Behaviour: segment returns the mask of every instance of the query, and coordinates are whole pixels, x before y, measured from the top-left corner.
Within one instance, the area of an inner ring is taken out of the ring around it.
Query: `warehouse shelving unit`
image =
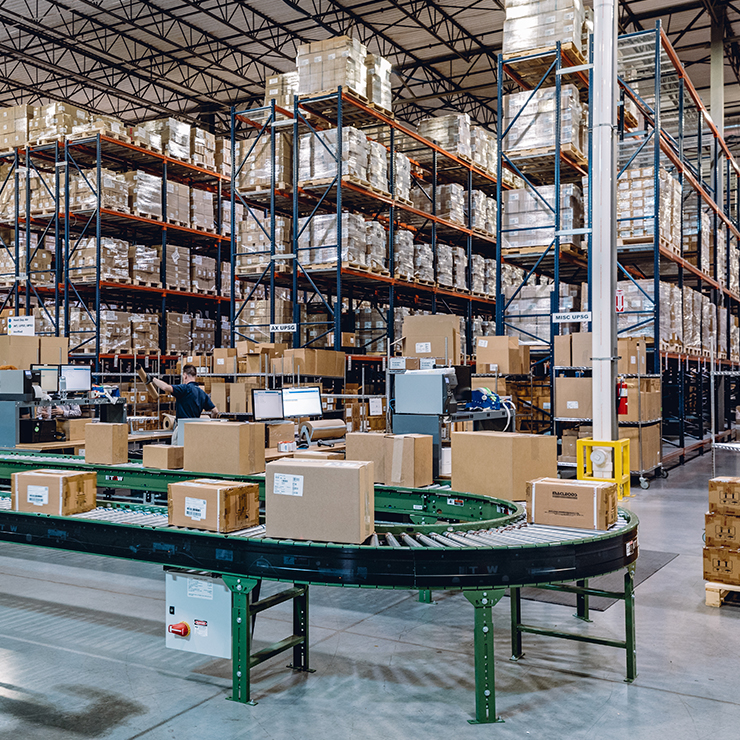
[[[125,310],[159,315],[160,351],[149,355],[157,364],[178,359],[165,353],[167,310],[178,309],[205,314],[216,321],[216,343],[220,344],[221,317],[224,305],[230,303],[230,292],[221,285],[221,263],[230,256],[230,238],[222,236],[220,219],[222,190],[225,177],[213,171],[110,136],[98,133],[40,145],[18,148],[14,153],[18,187],[35,172],[47,193],[49,208],[30,214],[30,188],[25,188],[26,204],[17,201],[14,227],[17,233],[25,231],[28,244],[32,232],[55,241],[55,264],[52,278],[41,282],[31,269],[32,251],[28,249],[25,262],[15,259],[15,276],[3,276],[3,280],[14,283],[5,299],[5,306],[12,305],[16,314],[32,312],[38,306],[50,320],[55,335],[70,336],[70,353],[76,358],[94,362],[94,373],[121,372],[121,362],[131,366],[134,359],[133,348],[112,352],[102,352],[100,337],[100,311],[112,305]],[[147,217],[105,207],[101,200],[101,181],[103,168],[119,172],[139,169],[162,178],[162,219]],[[161,250],[160,284],[136,284],[130,280],[110,280],[101,275],[101,238],[105,236],[119,237],[130,242],[158,246]],[[185,246],[216,258],[216,294],[175,290],[167,287],[165,265],[167,249]],[[169,179],[214,192],[216,205],[216,227],[213,232],[184,226],[167,218],[167,183]],[[84,238],[93,238],[96,249],[95,276],[80,277],[71,263],[76,250]],[[93,207],[77,210],[70,201],[70,183],[73,175],[82,175],[83,170],[90,173],[81,180],[89,189]],[[70,307],[79,306],[91,320],[92,330],[79,334],[70,326]]]
[[[382,335],[389,343],[394,341],[394,308],[400,306],[461,315],[467,320],[467,354],[472,354],[472,326],[474,314],[494,317],[495,303],[494,298],[471,293],[471,256],[475,251],[494,258],[495,237],[473,229],[470,223],[458,224],[442,218],[436,214],[436,184],[456,182],[466,187],[470,220],[470,192],[476,188],[493,195],[496,187],[496,178],[471,162],[449,153],[386,113],[371,106],[346,90],[340,88],[332,92],[296,98],[293,111],[277,111],[293,120],[294,165],[290,211],[284,191],[277,187],[264,189],[262,205],[272,224],[276,213],[293,217],[293,246],[290,272],[275,271],[276,259],[258,275],[241,277],[252,283],[245,296],[253,294],[260,282],[272,296],[276,287],[290,288],[293,305],[293,346],[311,346],[324,337],[329,337],[330,346],[340,350],[343,329],[342,316],[343,299],[384,307],[385,325]],[[396,197],[393,166],[389,168],[389,192],[382,192],[345,174],[341,158],[335,150],[336,174],[324,182],[298,183],[297,146],[301,135],[329,128],[337,128],[337,150],[341,152],[343,128],[352,125],[386,146],[393,164],[396,152],[402,152],[411,158],[417,172],[418,181],[433,185],[430,214]],[[377,272],[344,262],[339,248],[331,265],[314,265],[298,252],[299,218],[312,218],[320,214],[334,214],[337,219],[337,242],[341,242],[342,210],[360,214],[366,219],[375,219],[386,228],[388,235],[388,270]],[[431,243],[436,265],[436,244],[440,241],[463,247],[468,258],[466,289],[461,290],[395,276],[394,232],[402,227]],[[275,119],[275,110],[265,107],[247,111],[233,111],[233,137],[237,136],[236,123],[240,118],[252,121],[253,137],[269,136],[284,123]],[[321,333],[308,341],[302,336],[298,297],[322,307],[328,318],[322,323]],[[254,198],[254,192],[240,196],[245,208]],[[234,337],[238,338],[240,323],[234,325]],[[232,202],[238,202],[236,194],[232,194]]]

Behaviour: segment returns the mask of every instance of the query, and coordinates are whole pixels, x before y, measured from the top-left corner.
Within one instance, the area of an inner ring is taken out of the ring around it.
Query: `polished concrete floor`
[[[740,699],[737,689],[740,648],[740,607],[705,607],[701,555],[707,481],[712,474],[709,457],[693,460],[644,492],[638,488],[628,505],[640,516],[640,547],[680,555],[637,588],[638,679],[631,685],[624,683],[624,651],[549,638],[525,636],[526,657],[516,664],[508,661],[508,599],[495,607],[498,710],[506,723],[473,727],[467,723],[473,712],[472,608],[460,594],[439,594],[434,605],[420,604],[415,593],[327,588],[311,589],[311,656],[314,673],[297,675],[285,669],[286,655],[262,665],[253,673],[255,707],[225,701],[230,689],[230,662],[164,649],[164,582],[161,568],[0,543],[0,733],[2,740],[71,740],[93,738],[124,740],[336,739],[489,738],[663,740],[739,737]],[[526,601],[523,608],[527,622],[621,638],[624,612],[619,605],[593,615],[592,625],[576,621],[569,607]],[[288,634],[290,615],[288,604],[257,618],[256,640],[272,641]],[[740,475],[740,457],[723,452],[718,473]]]

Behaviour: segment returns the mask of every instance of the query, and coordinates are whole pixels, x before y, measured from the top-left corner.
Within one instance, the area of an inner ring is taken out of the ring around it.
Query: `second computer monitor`
[[[252,389],[252,405],[254,420],[259,421],[275,420],[284,418],[283,407],[283,398],[280,390],[268,390]]]
[[[60,388],[68,392],[89,392],[92,386],[91,375],[91,367],[82,365],[60,365]],[[62,379],[65,385],[62,387]]]
[[[322,416],[322,409],[320,387],[310,387],[282,388],[283,413],[285,417]]]

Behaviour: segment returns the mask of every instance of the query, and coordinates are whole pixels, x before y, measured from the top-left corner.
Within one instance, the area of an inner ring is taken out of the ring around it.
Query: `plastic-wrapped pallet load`
[[[198,254],[191,254],[191,291],[196,292],[215,293],[216,283],[216,259]]]
[[[729,275],[729,289],[735,296],[740,295],[740,252],[737,248],[737,242],[733,236],[730,242]]]
[[[99,324],[101,352],[130,351],[132,347],[132,340],[130,318],[130,314],[127,312],[111,310],[101,310]]]
[[[190,227],[191,223],[190,213],[191,209],[191,190],[188,185],[169,180],[167,182],[167,218],[168,222],[175,223],[183,226]]]
[[[272,76],[266,78],[264,98],[263,104],[268,107],[273,99],[277,107],[281,107],[289,111],[293,111],[294,97],[298,92],[299,74],[296,70],[289,72]]]
[[[28,105],[17,106],[0,108],[0,150],[5,151],[16,147],[25,146],[28,141],[29,135],[29,123],[33,113],[33,107]]]
[[[338,172],[337,152],[338,148],[338,128],[306,134],[300,136],[299,165],[298,181],[302,183],[310,181],[331,179],[337,176]],[[342,175],[353,177],[367,182],[369,151],[368,140],[364,133],[350,126],[342,127]]]
[[[128,185],[130,212],[135,215],[162,219],[162,178],[158,176],[149,174],[141,170],[124,172],[124,177]]]
[[[683,255],[690,263],[698,267],[707,274],[711,274],[711,241],[712,225],[710,216],[706,211],[702,210],[698,221],[695,204],[687,204],[687,208],[683,222]]]
[[[129,267],[129,242],[111,237],[100,237],[100,280],[111,280],[128,281],[130,276]],[[70,248],[69,275],[71,282],[94,282],[96,278],[96,268],[98,261],[95,237],[84,237],[77,242],[73,252]]]
[[[387,329],[387,312],[379,309],[373,306],[363,305],[356,311],[356,332],[358,336],[358,343],[360,347],[365,347],[367,351],[374,352],[385,351],[385,336]]]
[[[471,156],[474,164],[483,170],[488,172],[489,160],[489,150],[491,139],[488,131],[478,126],[471,126],[470,132],[471,150]]]
[[[237,224],[237,242],[236,275],[249,274],[265,268],[271,260],[271,226],[269,217],[252,210],[242,221]],[[275,255],[291,254],[292,234],[292,219],[281,216],[275,216]],[[299,260],[303,262],[306,258],[306,253],[300,253]],[[276,262],[276,267],[282,266],[286,262]]]
[[[441,116],[430,117],[424,120],[418,125],[418,134],[437,144],[446,151],[468,160],[472,159],[471,154],[471,128],[469,115],[465,113],[454,113]],[[416,158],[422,157],[420,161],[431,160],[432,150],[425,148]]]
[[[472,276],[471,290],[476,293],[483,294],[486,292],[486,259],[482,256],[474,253],[472,256],[471,278]]]
[[[468,259],[465,250],[461,247],[452,247],[453,269],[453,285],[456,290],[464,290],[468,289],[467,272]]]
[[[410,279],[414,274],[414,252],[413,233],[404,229],[397,229],[394,233],[394,257],[395,277]]]
[[[228,138],[217,138],[215,144],[214,159],[217,172],[230,177],[232,173],[231,164],[232,166],[231,145],[231,140]]]
[[[529,189],[503,191],[502,231],[503,247],[511,249],[535,246],[546,247],[555,239],[554,215],[555,197],[556,193],[554,184],[537,187],[538,197]],[[579,187],[574,184],[561,184],[560,191],[561,230],[583,228],[583,201]],[[561,237],[561,246],[573,241],[565,237]],[[549,207],[541,199],[545,200]]]
[[[236,166],[239,170],[236,189],[247,192],[271,187],[273,170],[276,187],[285,190],[291,189],[293,160],[292,136],[285,133],[275,133],[275,152],[274,163],[272,157],[272,146],[270,136],[263,133],[256,142],[251,137],[237,143],[236,153],[237,159]]]
[[[506,0],[505,7],[506,14],[503,31],[503,55],[523,54],[528,51],[545,48],[555,48],[557,41],[563,45],[570,44],[580,52],[582,47],[582,30],[586,17],[583,4],[578,0],[549,0],[533,2],[532,0]]]
[[[740,362],[740,325],[736,316],[730,316],[730,358],[732,362]]]
[[[683,330],[684,348],[687,352],[696,353],[701,349],[701,328],[702,306],[701,294],[691,288],[685,286],[683,290]]]
[[[471,194],[472,210],[470,226],[473,228],[490,233],[488,230],[489,222],[489,213],[488,196],[480,190],[473,190]]]
[[[192,164],[214,170],[215,170],[215,157],[216,139],[215,135],[200,128],[194,127],[191,132],[190,145],[190,153]]]
[[[436,215],[440,218],[462,225],[466,225],[465,210],[465,188],[456,183],[438,185],[436,193]],[[416,209],[432,214],[431,191],[431,185],[424,185],[423,187],[415,188],[411,191],[412,203]]]
[[[717,350],[720,359],[727,359],[728,353],[728,312],[726,307],[722,306],[717,306],[717,339],[718,343]]]
[[[158,152],[162,152],[162,136],[152,129],[147,127],[146,123],[143,123],[133,127],[128,130],[133,144],[148,149]]]
[[[496,286],[497,264],[495,259],[485,258],[485,288],[483,292],[490,296],[496,296]]]
[[[192,228],[201,229],[210,232],[215,231],[214,216],[214,194],[208,191],[191,188],[190,193],[190,219]]]
[[[410,202],[411,182],[411,163],[408,157],[400,152],[396,152],[394,160],[394,170],[393,174],[394,182],[394,197],[398,200]],[[390,160],[390,151],[387,156]]]
[[[619,337],[641,336],[654,337],[653,324],[650,320],[654,310],[654,283],[652,279],[631,281],[619,281],[618,286],[625,294],[625,312],[618,315],[617,322]],[[680,290],[676,286],[660,281],[659,303],[660,307],[660,338],[663,346],[679,347],[683,346],[683,329],[682,314],[683,302]]]
[[[727,282],[727,250],[725,228],[722,221],[718,221],[718,227],[716,233],[711,233],[710,248],[710,267],[716,262],[716,278],[720,285],[725,286]],[[708,270],[712,275],[712,267]]]
[[[159,316],[156,314],[147,314],[133,313],[130,315],[131,327],[131,333],[132,347],[134,352],[155,351],[159,348]]]
[[[369,101],[387,112],[391,112],[392,108],[392,88],[391,77],[392,65],[388,60],[378,55],[372,54],[367,54],[365,61],[367,81],[367,90],[366,95]]]
[[[94,114],[89,116],[87,120],[73,124],[71,132],[72,137],[77,138],[98,134],[112,136],[123,141],[128,141],[129,137],[126,133],[126,127],[121,120],[110,116],[99,114]]]
[[[159,246],[152,246],[138,244],[129,246],[129,255],[130,273],[133,280],[150,285],[160,285],[160,266],[161,262]]]
[[[192,327],[193,347],[192,349],[193,353],[202,353],[211,352],[215,345],[215,336],[216,322],[212,319],[197,316],[193,318]]]
[[[387,269],[388,261],[388,233],[383,225],[376,221],[368,221],[365,225],[365,247],[366,263],[369,268],[374,271],[379,272]]]
[[[173,290],[190,291],[190,248],[173,245],[168,245],[166,250],[165,263],[166,287]]]
[[[371,186],[387,194],[388,190],[387,159],[388,152],[385,146],[379,142],[372,140],[368,140],[368,156],[367,179]]]
[[[29,140],[33,142],[39,142],[62,139],[68,134],[72,133],[73,127],[89,122],[91,115],[87,112],[67,103],[57,102],[42,106],[34,106],[33,115],[29,122]]]
[[[507,95],[504,100],[505,114],[504,125],[507,131],[503,146],[508,155],[514,158],[517,153],[525,154],[536,149],[554,149],[555,143],[556,124],[559,119],[560,133],[560,144],[562,149],[573,149],[582,155],[587,149],[587,115],[581,103],[578,89],[573,84],[563,84],[561,89],[560,118],[556,113],[556,87],[541,88],[534,92],[527,91]]]
[[[192,350],[191,328],[192,324],[192,316],[187,313],[176,313],[169,310],[166,315],[166,327],[167,341],[166,352],[170,354],[190,354]]]
[[[240,280],[236,279],[232,290],[231,273],[231,261],[223,261],[221,264],[221,295],[231,297],[236,300],[240,300],[243,296],[241,284]]]
[[[713,351],[716,357],[718,351],[717,334],[717,306],[711,302],[708,296],[701,295],[702,305],[702,348],[706,351]]]
[[[431,244],[421,243],[414,243],[414,275],[417,280],[434,283],[434,256]]]
[[[160,136],[162,142],[163,152],[169,156],[180,159],[184,161],[190,161],[191,149],[191,128],[190,124],[179,121],[173,118],[166,118],[144,123],[144,128]]]
[[[98,208],[98,197],[97,171],[95,169],[85,170],[80,174],[75,171],[70,178],[69,192],[70,210],[74,212],[94,209]],[[127,182],[123,175],[101,167],[101,176],[99,196],[99,207],[124,212],[129,212],[129,191]]]
[[[229,199],[222,200],[221,225],[221,234],[228,236],[231,234],[231,211],[232,213],[231,202]],[[234,212],[235,216],[234,220],[236,224],[238,233],[239,224],[245,220],[245,210],[243,204],[237,200],[234,205]]]
[[[449,245],[437,243],[437,281],[440,286],[449,287],[453,287],[453,248]]]
[[[344,36],[338,36],[323,41],[319,41],[299,46],[296,61],[299,76],[298,91],[300,95],[335,90],[340,86],[355,92],[364,97],[367,91],[366,47],[357,40]]]
[[[311,245],[314,249],[313,254],[313,261],[318,264],[335,264],[337,260],[337,216],[332,214],[313,216],[311,227]],[[341,261],[365,266],[365,248],[366,228],[364,220],[361,216],[345,212],[341,214]]]

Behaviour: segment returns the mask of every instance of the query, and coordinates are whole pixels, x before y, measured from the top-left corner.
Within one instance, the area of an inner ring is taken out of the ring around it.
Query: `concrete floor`
[[[230,690],[230,662],[164,649],[164,582],[161,568],[0,543],[0,738],[18,740],[137,740],[227,740],[449,738],[649,740],[737,737],[740,707],[736,685],[740,637],[740,607],[705,608],[701,554],[707,482],[712,472],[708,455],[672,471],[668,480],[655,482],[648,491],[637,490],[628,505],[640,516],[640,547],[680,555],[637,588],[638,679],[631,685],[624,683],[624,651],[525,635],[525,658],[517,664],[509,662],[508,598],[493,609],[498,628],[496,639],[498,711],[506,723],[473,727],[467,723],[474,710],[472,608],[460,593],[438,594],[434,605],[420,604],[415,593],[313,587],[311,593],[311,662],[317,673],[296,675],[285,669],[288,656],[280,656],[253,672],[255,707],[224,701]],[[593,616],[592,625],[575,621],[570,607],[524,601],[526,622],[623,638],[623,611],[619,604]],[[286,604],[257,618],[256,641],[276,641],[290,632],[290,607]],[[722,452],[718,474],[740,475],[740,456]]]

